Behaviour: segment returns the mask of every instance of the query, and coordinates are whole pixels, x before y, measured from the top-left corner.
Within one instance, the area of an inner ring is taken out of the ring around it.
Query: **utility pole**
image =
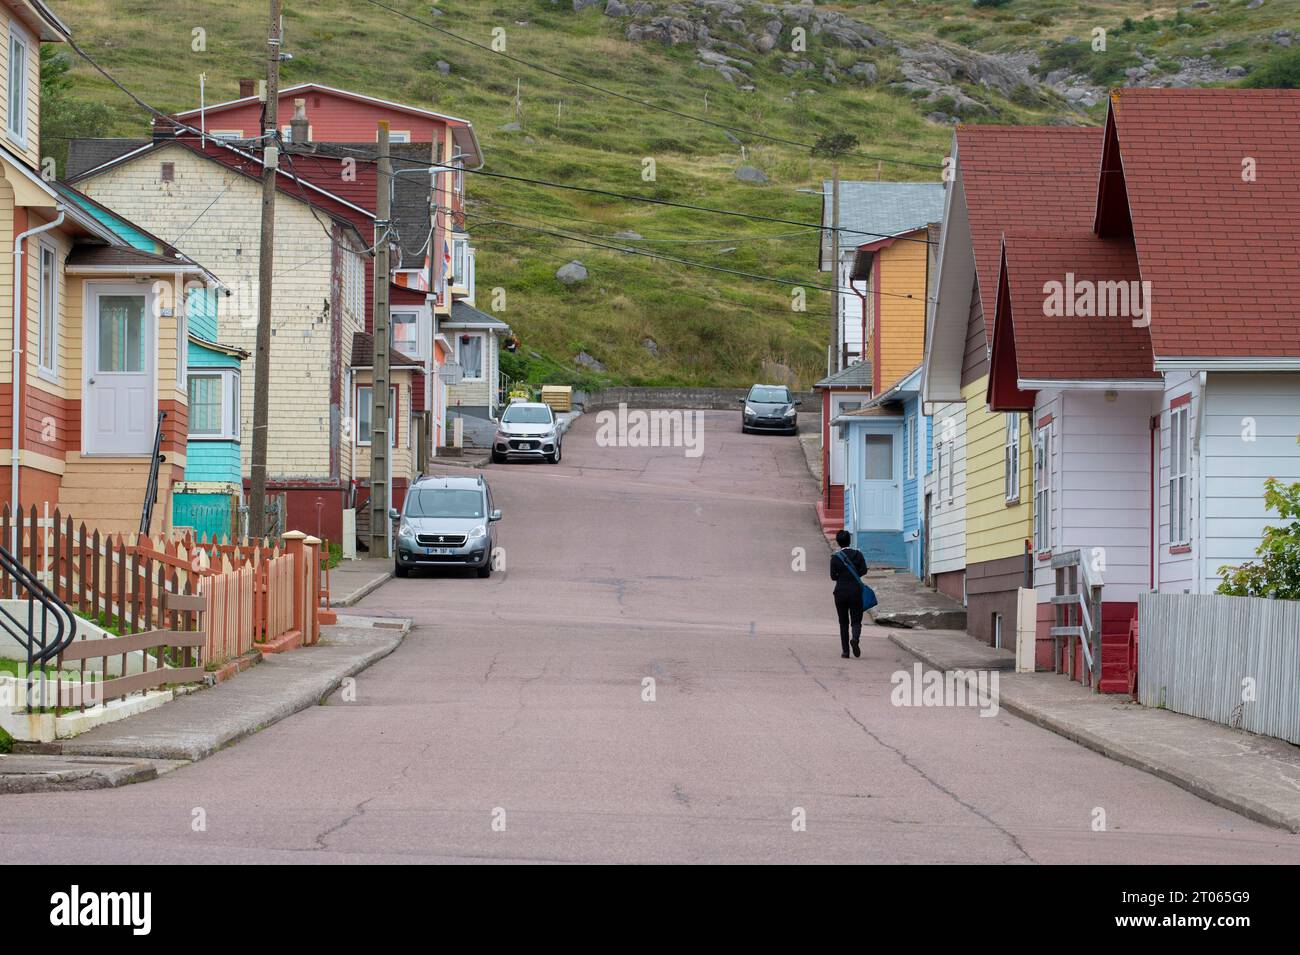
[[[255,351],[255,372],[249,515],[249,536],[255,538],[266,536],[266,482],[268,438],[272,290],[276,180],[279,156],[278,123],[278,93],[281,46],[282,0],[270,0],[267,52],[266,100],[264,105],[262,195],[259,264],[258,318]]]
[[[857,147],[859,141],[855,135],[844,133],[821,135],[811,149],[812,156],[829,158],[832,163],[832,206],[831,241],[833,288],[830,314],[831,320],[830,353],[828,364],[828,375],[838,371],[842,358],[840,336],[840,294],[839,290],[840,254],[839,231],[840,227],[839,208],[840,178],[839,159]],[[863,347],[865,353],[865,341]]]
[[[840,270],[839,214],[840,206],[839,196],[840,188],[839,161],[835,160],[832,164],[832,233],[831,238],[832,286],[835,290],[831,297],[831,331],[832,361],[827,375],[833,375],[838,371],[841,358],[841,350],[839,334],[840,328],[839,316],[840,310],[839,274]]]
[[[389,261],[390,192],[393,179],[389,147],[389,123],[381,120],[378,125],[378,159],[377,163],[374,278],[373,351],[370,465],[370,557],[389,558],[389,532],[390,526],[388,485],[391,462],[391,441],[389,433],[390,376]]]

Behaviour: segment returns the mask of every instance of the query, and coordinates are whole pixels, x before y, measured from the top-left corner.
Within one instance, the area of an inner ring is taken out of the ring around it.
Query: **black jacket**
[[[835,581],[834,596],[839,597],[851,598],[858,596],[861,592],[860,586],[844,565],[840,557],[833,554],[830,559],[830,576]],[[860,577],[866,573],[867,569],[866,561],[860,551],[852,548],[845,548],[840,551],[849,561]]]

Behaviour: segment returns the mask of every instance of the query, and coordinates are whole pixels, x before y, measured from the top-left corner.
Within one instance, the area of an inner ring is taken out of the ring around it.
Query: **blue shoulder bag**
[[[874,591],[862,579],[850,561],[844,555],[843,551],[837,551],[835,556],[839,558],[845,567],[861,587],[862,595],[862,609],[867,612],[876,606],[878,602]]]

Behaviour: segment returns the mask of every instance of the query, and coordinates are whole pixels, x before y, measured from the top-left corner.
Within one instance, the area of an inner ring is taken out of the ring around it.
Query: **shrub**
[[[1278,88],[1295,89],[1300,88],[1300,47],[1293,47],[1266,58],[1240,85],[1253,88]]]

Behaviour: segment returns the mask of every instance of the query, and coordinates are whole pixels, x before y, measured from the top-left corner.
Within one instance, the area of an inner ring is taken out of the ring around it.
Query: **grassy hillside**
[[[1022,0],[978,8],[966,0],[847,3],[830,8],[870,25],[892,41],[865,48],[846,47],[824,33],[807,36],[807,51],[791,52],[788,29],[771,52],[749,49],[745,35],[772,18],[756,6],[720,13],[731,25],[711,28],[721,51],[744,62],[746,79],[734,82],[698,60],[696,41],[674,45],[626,40],[628,25],[673,13],[663,1],[638,18],[604,16],[604,2],[574,13],[571,0],[440,0],[435,23],[486,44],[503,28],[509,53],[634,96],[804,144],[835,131],[856,133],[862,147],[842,165],[844,177],[936,181],[937,169],[887,163],[864,155],[937,164],[947,151],[952,128],[927,114],[999,122],[1090,121],[1051,89],[1030,79],[997,89],[958,77],[935,95],[897,85],[915,77],[904,48],[934,45],[961,57],[976,49],[997,57],[1027,50],[1054,68],[1096,73],[1098,85],[1121,80],[1135,40],[1174,66],[1182,47],[1216,35],[1228,41],[1212,55],[1254,65],[1284,50],[1269,45],[1267,33],[1300,20],[1300,0],[1270,0],[1258,10],[1219,0],[1219,11],[1180,19],[1175,6],[1144,3]],[[468,180],[482,308],[494,287],[506,289],[505,317],[524,340],[522,352],[546,356],[533,373],[553,380],[583,350],[607,366],[606,378],[627,383],[743,385],[761,376],[764,361],[782,362],[806,385],[824,371],[829,301],[826,293],[809,291],[806,312],[793,311],[789,287],[589,247],[506,225],[499,220],[603,238],[628,229],[642,236],[639,247],[736,270],[817,283],[815,230],[669,209],[472,176]],[[798,190],[817,189],[829,167],[802,148],[738,136],[590,91],[435,33],[360,0],[287,0],[285,83],[317,81],[469,117],[477,126],[490,170],[816,223],[821,198]],[[171,111],[198,104],[198,74],[206,72],[209,102],[235,96],[239,78],[263,72],[266,4],[249,0],[175,0],[160,17],[154,0],[52,0],[84,48],[154,106]],[[144,135],[148,117],[96,74],[77,64],[70,93],[112,135]],[[1097,24],[1112,31],[1107,65],[1084,55],[1068,37],[1088,38]],[[552,273],[575,257],[591,272],[586,284],[566,289]],[[741,164],[762,168],[767,184],[741,183],[733,173]],[[386,0],[412,16],[430,19],[429,2]],[[206,30],[206,52],[192,51],[193,30]],[[871,63],[875,78],[854,77],[848,67]],[[646,158],[655,162],[656,181],[641,178]],[[792,59],[812,67],[787,76]]]

